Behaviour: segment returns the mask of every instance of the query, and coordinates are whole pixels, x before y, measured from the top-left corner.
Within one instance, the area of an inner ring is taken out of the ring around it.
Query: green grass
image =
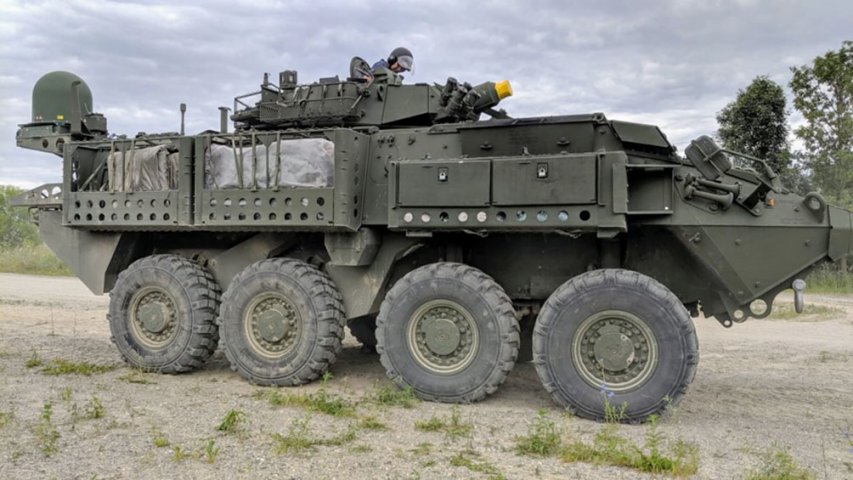
[[[145,385],[158,383],[151,379],[152,376],[144,371],[139,369],[132,369],[124,375],[118,377],[118,379],[132,384],[140,384]]]
[[[332,416],[339,417],[352,417],[356,415],[355,405],[346,400],[327,393],[325,389],[321,387],[316,393],[306,394],[288,393],[275,390],[262,390],[255,394],[256,398],[264,398],[273,406],[300,407],[309,411],[321,413]]]
[[[46,363],[40,363],[31,365],[31,360],[27,362],[27,367],[32,368],[36,366],[41,366],[41,373],[52,376],[67,375],[79,375],[90,376],[94,374],[102,374],[116,369],[116,365],[102,365],[85,362],[74,362],[62,359],[53,359]]]
[[[417,405],[421,401],[416,396],[413,390],[410,386],[401,389],[395,385],[386,383],[379,387],[375,392],[373,396],[374,401],[379,405],[405,408],[409,409]]]
[[[215,445],[215,440],[211,439],[208,439],[203,448],[204,457],[207,463],[213,464],[215,461],[221,449]]]
[[[273,451],[278,454],[296,453],[312,449],[317,446],[340,446],[354,441],[357,437],[355,428],[350,427],[343,433],[330,437],[314,437],[311,433],[309,427],[309,417],[304,417],[300,419],[294,419],[286,436],[278,433],[272,434],[273,446]]]
[[[853,273],[844,273],[832,268],[829,264],[815,270],[806,278],[807,286],[807,292],[818,293],[843,294],[853,294]]]
[[[241,411],[232,409],[227,412],[222,421],[217,428],[218,431],[229,433],[235,432],[239,428],[240,424],[244,422],[246,417],[245,413]]]
[[[615,423],[607,423],[596,434],[591,444],[577,440],[571,442],[561,449],[560,458],[566,462],[583,462],[618,466],[655,474],[664,474],[681,477],[686,477],[694,474],[698,471],[699,455],[697,446],[683,441],[667,442],[665,436],[657,430],[655,419],[651,419],[643,444],[638,445],[619,434],[619,425]]]
[[[349,449],[350,452],[359,454],[364,453],[368,453],[372,451],[373,451],[373,449],[370,445],[366,445],[362,444],[363,445],[355,445],[350,448]]]
[[[819,320],[827,320],[844,314],[845,310],[838,308],[829,306],[813,304],[809,303],[804,306],[803,313],[797,313],[793,304],[783,303],[774,303],[773,310],[768,318],[772,320],[797,320],[809,315],[815,316]]]
[[[426,421],[415,421],[415,429],[428,432],[444,432],[449,439],[454,439],[462,437],[468,437],[472,435],[474,427],[473,423],[462,421],[460,412],[458,407],[454,406],[451,410],[451,415],[446,418],[441,418],[434,416]]]
[[[37,352],[33,351],[31,356],[29,357],[25,363],[25,367],[29,369],[34,368],[40,367],[43,365],[43,361],[40,357]]]
[[[176,462],[180,462],[184,460],[189,457],[190,453],[185,450],[184,448],[179,445],[171,445],[172,453],[172,459]]]
[[[545,411],[540,410],[536,418],[529,428],[527,435],[515,437],[515,448],[516,452],[523,455],[544,456],[550,456],[558,452],[561,444],[561,433],[553,421],[548,418]]]
[[[33,431],[43,454],[48,457],[57,451],[57,445],[60,435],[52,421],[53,409],[52,403],[46,402],[43,406],[42,413],[39,422],[35,426]]]
[[[72,400],[73,396],[73,389],[69,386],[70,387],[65,387],[60,393],[60,399],[64,402],[69,402]]]
[[[369,415],[363,417],[359,420],[357,425],[360,429],[369,430],[386,430],[387,426],[376,418],[377,417]]]
[[[487,461],[481,460],[479,453],[470,450],[456,454],[450,458],[450,465],[457,467],[463,467],[472,472],[485,474],[490,479],[498,480],[506,478],[495,466]]]
[[[91,399],[87,403],[84,408],[84,413],[83,417],[86,419],[98,419],[102,418],[105,414],[105,409],[98,397],[93,395]]]
[[[161,448],[168,447],[170,444],[169,440],[164,436],[160,435],[158,435],[152,439],[152,444],[157,448]]]
[[[13,418],[13,413],[11,412],[0,411],[0,429],[4,428],[10,424]]]
[[[436,432],[440,431],[444,429],[446,424],[445,421],[438,417],[434,416],[426,421],[415,421],[414,427],[418,430],[429,432]]]
[[[73,274],[70,269],[58,259],[48,247],[43,244],[25,245],[13,248],[0,250],[0,272],[40,275],[61,276],[72,276]]]
[[[815,474],[808,470],[799,466],[794,458],[787,451],[781,450],[775,450],[762,455],[763,459],[762,465],[758,468],[747,472],[746,476],[746,480],[812,480],[816,478]]]
[[[414,448],[409,451],[416,456],[424,456],[429,455],[432,451],[433,445],[427,441],[420,443]]]

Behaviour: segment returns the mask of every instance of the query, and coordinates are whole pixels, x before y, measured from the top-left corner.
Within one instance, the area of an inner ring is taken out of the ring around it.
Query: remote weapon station
[[[110,292],[109,321],[113,339],[124,360],[136,367],[170,374],[200,368],[220,343],[233,369],[255,385],[299,385],[325,373],[340,351],[346,326],[361,343],[375,347],[390,379],[430,401],[471,403],[495,392],[518,361],[533,361],[543,386],[558,403],[587,418],[603,418],[607,401],[626,406],[625,420],[639,421],[682,399],[695,374],[700,356],[692,316],[715,317],[723,326],[769,315],[778,292],[793,288],[797,311],[803,307],[804,277],[817,265],[851,254],[851,212],[828,205],[817,192],[802,197],[788,191],[764,161],[721,149],[706,135],[692,142],[682,157],[656,126],[607,119],[602,113],[513,119],[495,106],[512,92],[509,82],[405,84],[390,70],[365,76],[363,60],[354,59],[349,78],[298,84],[296,71],[283,71],[273,83],[266,74],[258,92],[235,98],[232,116],[222,107],[220,130],[191,135],[175,133],[116,136],[108,133],[106,118],[94,112],[91,91],[78,76],[65,72],[48,73],[33,88],[32,121],[19,127],[17,145],[62,157],[63,183],[45,185],[19,196],[15,204],[30,208],[45,242],[95,294]]]

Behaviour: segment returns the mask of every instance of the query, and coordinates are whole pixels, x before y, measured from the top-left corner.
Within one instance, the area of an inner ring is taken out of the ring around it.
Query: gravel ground
[[[275,391],[282,394],[325,394],[357,402],[356,417],[334,417],[296,406],[274,406],[261,397],[272,390],[251,386],[230,369],[221,351],[201,371],[177,376],[142,374],[124,366],[112,344],[105,316],[108,298],[93,296],[76,279],[0,274],[0,478],[331,478],[541,478],[618,479],[656,478],[633,470],[516,454],[514,437],[525,434],[540,410],[563,430],[563,438],[589,441],[601,425],[563,415],[540,385],[532,364],[519,364],[498,392],[482,403],[457,407],[461,423],[473,426],[470,435],[457,437],[415,429],[415,422],[452,416],[454,406],[419,402],[412,408],[384,406],[370,400],[387,382],[376,355],[363,352],[349,336],[328,383]],[[853,297],[809,296],[806,300],[830,307],[817,314],[785,319],[752,320],[727,330],[711,319],[696,319],[702,359],[692,388],[678,408],[659,421],[658,429],[669,441],[684,440],[698,445],[699,470],[695,478],[740,478],[761,465],[767,452],[785,450],[818,478],[853,479],[853,451],[843,432],[853,428]],[[40,367],[26,368],[33,355],[46,364],[55,359],[115,366],[114,370],[90,375],[46,375]],[[299,452],[276,453],[275,434],[286,436],[303,424],[303,438],[325,439],[330,443]],[[246,415],[235,431],[227,433],[216,429],[229,410],[239,410]],[[619,426],[621,435],[641,443],[650,426]],[[354,426],[369,415],[387,428],[374,430]],[[49,456],[42,451],[56,432],[57,436]],[[43,419],[45,404],[51,404],[50,423]],[[468,466],[451,464],[452,457],[469,460]]]

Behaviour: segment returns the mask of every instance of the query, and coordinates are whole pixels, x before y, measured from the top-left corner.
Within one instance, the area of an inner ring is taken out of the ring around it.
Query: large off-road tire
[[[175,255],[153,255],[136,261],[120,274],[110,295],[108,318],[113,340],[125,362],[135,367],[165,373],[177,373],[189,371],[202,365],[215,351],[218,341],[218,329],[215,323],[219,308],[220,288],[208,270],[191,260]]]
[[[219,320],[224,349],[232,368],[252,383],[260,385],[288,386],[304,384],[317,378],[329,368],[340,351],[343,337],[344,309],[340,293],[326,274],[302,261],[284,258],[261,260],[247,267],[233,279],[223,296],[221,312]]]
[[[514,366],[519,348],[519,326],[510,300],[504,291],[491,277],[472,267],[456,263],[436,263],[413,270],[398,281],[386,295],[377,318],[377,351],[390,379],[401,387],[411,387],[420,398],[431,401],[462,403],[477,401],[494,392]]]
[[[582,274],[564,283],[548,299],[538,316],[533,337],[533,355],[537,372],[544,386],[557,402],[582,417],[601,420],[616,414],[617,419],[627,422],[641,421],[653,414],[660,414],[669,406],[679,402],[694,378],[699,358],[698,343],[693,324],[687,310],[674,294],[654,279],[636,272],[618,269],[603,269]]]

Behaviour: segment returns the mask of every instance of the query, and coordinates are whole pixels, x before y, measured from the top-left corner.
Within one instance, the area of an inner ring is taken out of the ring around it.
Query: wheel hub
[[[460,346],[462,335],[458,326],[451,320],[444,318],[440,318],[423,327],[427,347],[433,352],[438,355],[448,355],[454,352]]]
[[[131,299],[131,305],[129,309],[131,333],[142,343],[153,348],[161,347],[169,343],[177,331],[177,311],[175,303],[171,296],[163,288],[151,286],[139,290]]]
[[[258,316],[258,329],[261,336],[266,342],[275,343],[281,341],[285,336],[290,326],[286,318],[287,312],[278,306],[274,306]]]
[[[639,387],[650,377],[657,365],[658,355],[657,342],[651,330],[644,320],[628,312],[611,310],[597,313],[584,320],[578,328],[573,339],[572,352],[574,363],[580,375],[589,385],[615,392],[626,391]]]
[[[297,310],[285,296],[275,291],[257,296],[245,310],[244,323],[246,334],[250,344],[255,350],[268,357],[277,357],[287,354],[295,347],[301,328],[301,318]]]
[[[628,336],[618,332],[610,332],[601,334],[595,343],[593,349],[595,359],[604,369],[612,371],[620,371],[629,367],[634,359],[635,353],[633,344]]]
[[[168,323],[169,312],[167,305],[158,301],[140,306],[138,310],[138,315],[142,324],[143,328],[149,332],[156,333],[161,333],[166,327]]]
[[[409,320],[408,333],[409,347],[417,363],[434,373],[449,374],[463,370],[472,362],[479,344],[479,336],[472,315],[458,303],[447,300],[432,300],[419,307]]]

